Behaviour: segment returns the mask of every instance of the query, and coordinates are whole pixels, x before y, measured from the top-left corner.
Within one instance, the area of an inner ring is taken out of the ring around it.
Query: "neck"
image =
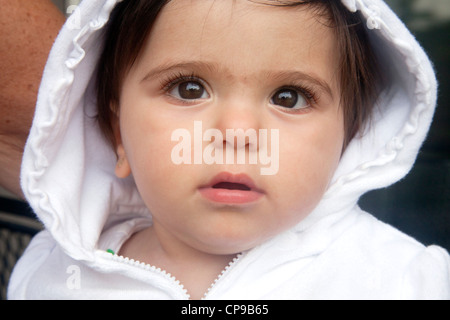
[[[120,255],[135,259],[162,269],[174,276],[183,285],[190,295],[192,299],[201,299],[221,273],[233,259],[237,255],[220,255],[212,254],[198,250],[186,244],[182,241],[173,236],[156,223],[154,225],[135,234],[125,243],[120,251]]]

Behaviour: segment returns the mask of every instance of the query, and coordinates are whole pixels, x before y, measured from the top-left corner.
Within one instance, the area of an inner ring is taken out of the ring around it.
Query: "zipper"
[[[234,257],[232,261],[230,261],[228,265],[224,268],[218,276],[212,283],[205,293],[204,294],[201,300],[206,300],[211,291],[215,288],[220,281],[222,279],[228,274],[229,274],[234,267],[237,263],[242,257],[244,253],[240,253],[235,257]]]
[[[186,300],[190,300],[190,296],[185,287],[173,276],[169,273],[162,269],[146,263],[116,254],[111,250],[108,249],[105,253],[105,258],[111,260],[120,264],[124,264],[133,267],[138,268],[145,271],[154,273],[160,276],[170,283],[171,285],[179,290],[185,298]]]
[[[102,252],[107,259],[111,260],[118,263],[123,264],[144,270],[148,272],[154,273],[160,276],[171,284],[171,285],[179,290],[185,298],[186,300],[190,300],[190,295],[187,290],[182,283],[173,276],[168,272],[162,269],[146,263],[116,254],[113,250],[108,249],[108,250]],[[230,273],[230,272],[243,255],[244,254],[240,253],[225,267],[203,295],[201,300],[205,300],[210,293],[225,276]]]

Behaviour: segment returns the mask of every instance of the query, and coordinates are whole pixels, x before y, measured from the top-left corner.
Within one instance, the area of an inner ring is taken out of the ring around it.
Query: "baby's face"
[[[297,224],[311,212],[321,199],[339,162],[344,138],[343,114],[339,104],[340,90],[338,80],[338,48],[333,32],[308,7],[286,8],[263,5],[246,0],[232,1],[180,1],[174,0],[164,8],[156,22],[140,58],[126,77],[121,93],[119,149],[126,154],[125,168],[129,165],[141,195],[152,214],[159,235],[207,253],[230,254],[249,249]],[[239,144],[231,133],[239,134],[238,129],[248,130],[243,144]],[[126,175],[126,169],[120,169],[118,175]],[[239,152],[246,158],[238,162]]]

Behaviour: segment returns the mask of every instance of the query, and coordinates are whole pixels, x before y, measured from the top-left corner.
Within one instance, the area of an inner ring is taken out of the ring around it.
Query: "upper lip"
[[[229,185],[229,189],[252,191],[263,193],[263,191],[257,187],[255,183],[248,175],[244,173],[234,174],[227,172],[222,172],[217,175],[205,186],[202,188],[214,188],[215,186],[219,188],[224,186]]]

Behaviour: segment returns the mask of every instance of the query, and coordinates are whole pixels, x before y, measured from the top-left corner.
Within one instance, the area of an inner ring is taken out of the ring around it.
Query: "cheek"
[[[153,115],[137,113],[129,113],[121,119],[121,128],[123,143],[135,182],[145,202],[154,202],[152,197],[158,198],[163,195],[167,195],[173,180],[176,175],[174,172],[175,168],[171,160],[171,135],[166,122],[151,120],[158,118]]]
[[[303,217],[313,210],[320,200],[325,192],[331,180],[338,165],[341,153],[344,136],[343,126],[340,117],[335,121],[318,125],[304,126],[299,129],[291,130],[289,134],[284,130],[286,136],[280,140],[280,170],[277,178],[279,181],[276,188],[275,197],[279,197],[284,199],[284,205],[287,212],[297,212]],[[322,129],[327,127],[327,131]]]

